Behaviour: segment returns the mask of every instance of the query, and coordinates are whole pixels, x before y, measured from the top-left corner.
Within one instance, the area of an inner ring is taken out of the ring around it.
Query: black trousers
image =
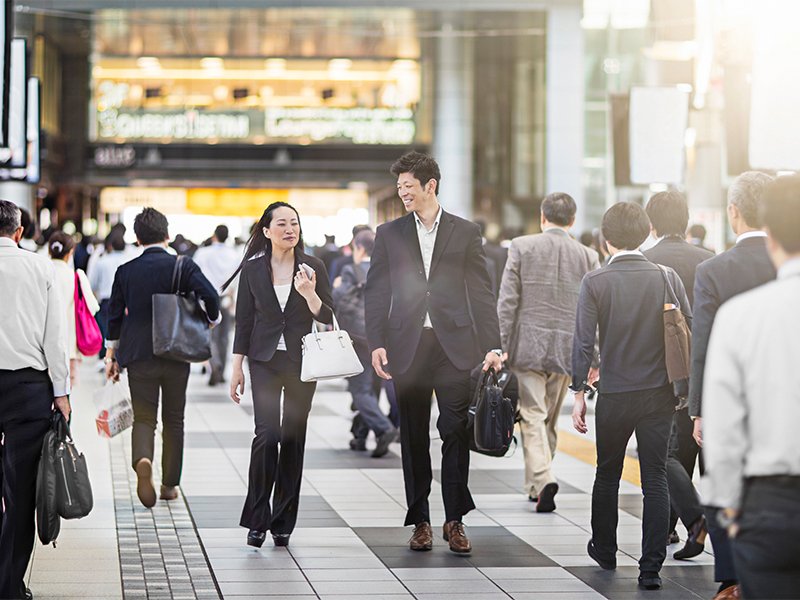
[[[670,530],[674,529],[678,517],[687,529],[703,514],[703,509],[698,495],[692,482],[692,476],[700,449],[693,437],[693,423],[688,414],[688,408],[674,412],[672,422],[667,463],[667,472],[670,500],[672,511],[670,518]],[[700,472],[703,473],[702,457],[700,463]]]
[[[179,486],[181,476],[184,444],[184,415],[186,400],[186,391],[190,369],[188,363],[159,358],[154,358],[135,362],[127,366],[134,417],[132,436],[132,464],[135,468],[136,463],[143,458],[154,459],[154,442],[160,394],[161,398],[162,434],[163,439],[162,454],[162,484],[166,486]]]
[[[408,510],[404,525],[411,525],[430,520],[429,497],[432,480],[429,431],[432,393],[435,389],[439,412],[437,426],[442,442],[442,468],[441,481],[446,520],[459,520],[475,506],[468,487],[469,463],[469,442],[466,427],[470,399],[469,392],[470,383],[469,372],[458,369],[450,362],[432,329],[425,329],[410,369],[403,374],[393,374],[400,415],[402,461]]]
[[[24,598],[25,586],[23,580],[34,544],[35,526],[34,522],[36,479],[43,439],[49,427],[53,401],[53,391],[51,382],[47,373],[28,368],[14,371],[0,370],[0,436],[3,442],[0,448],[3,513],[0,517],[0,598]]]
[[[300,382],[300,364],[290,360],[285,352],[279,350],[269,362],[249,360],[249,366],[255,418],[255,437],[252,443],[247,495],[239,524],[251,530],[270,531],[274,534],[290,534],[296,525],[302,476],[307,423],[316,384]],[[281,392],[283,392],[283,410],[281,414]]]
[[[669,494],[667,485],[666,462],[671,421],[676,402],[671,385],[655,389],[620,393],[599,394],[595,413],[597,456],[597,471],[592,493],[592,538],[595,546],[602,557],[611,559],[617,551],[618,493],[627,443],[632,434],[636,434],[644,499],[642,555],[639,562],[640,571],[659,572],[666,555],[666,543],[669,521]]]
[[[795,599],[800,597],[800,476],[754,478],[746,481],[738,535],[732,540],[733,554],[740,585],[745,599]]]

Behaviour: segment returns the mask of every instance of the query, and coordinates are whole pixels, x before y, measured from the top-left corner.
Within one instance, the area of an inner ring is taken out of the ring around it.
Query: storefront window
[[[315,11],[316,21],[306,11],[288,10],[247,11],[155,11],[149,21],[145,12],[127,12],[114,19],[115,11],[104,11],[97,30],[95,59],[93,63],[90,138],[95,141],[199,142],[316,144],[335,143],[406,145],[421,142],[415,118],[421,97],[419,51],[416,36],[410,42],[405,36],[415,31],[411,12],[401,11]],[[181,42],[147,45],[146,40],[173,24],[181,18]],[[242,20],[241,12],[252,13],[250,23],[261,24],[234,34],[231,29]],[[234,47],[214,42],[228,38]],[[190,48],[185,45],[190,38],[198,41]],[[341,24],[341,28],[331,27],[331,19]],[[363,42],[354,44],[351,35]],[[160,49],[148,54],[148,47]]]

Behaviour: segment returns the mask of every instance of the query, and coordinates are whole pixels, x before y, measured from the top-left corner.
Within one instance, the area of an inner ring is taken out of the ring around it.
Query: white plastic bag
[[[98,408],[96,423],[98,434],[102,437],[110,438],[120,433],[132,425],[133,421],[133,411],[130,392],[126,375],[121,374],[118,382],[109,379],[106,385],[95,393],[95,402]]]

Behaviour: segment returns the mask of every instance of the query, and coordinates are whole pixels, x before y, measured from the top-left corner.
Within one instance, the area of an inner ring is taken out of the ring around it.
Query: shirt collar
[[[782,279],[791,276],[800,275],[800,257],[796,257],[787,261],[779,268],[777,278]]]
[[[622,250],[610,257],[607,264],[611,264],[616,258],[624,256],[634,256],[632,255],[640,256],[644,256],[642,252],[638,250]]]
[[[416,212],[413,213],[418,229],[421,225],[425,230],[425,231],[429,233],[433,231],[437,228],[441,218],[443,210],[440,204],[437,215],[435,219],[434,224],[430,231],[427,230],[419,217]]]
[[[0,247],[17,247],[17,245],[11,238],[3,236],[0,236]]]
[[[569,232],[559,227],[555,226],[550,226],[543,229],[542,233],[553,233],[566,236],[570,236]]]
[[[766,238],[767,236],[766,232],[762,231],[751,231],[742,234],[737,237],[736,242],[737,244],[742,241],[746,239],[760,237]]]
[[[149,245],[143,245],[142,247],[143,251],[152,250],[150,249],[161,250],[167,253],[167,250],[163,245],[159,244],[151,244]]]

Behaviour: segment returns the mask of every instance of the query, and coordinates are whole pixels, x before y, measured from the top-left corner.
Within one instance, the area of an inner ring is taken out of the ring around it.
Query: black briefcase
[[[179,256],[174,267],[172,282],[172,292],[168,294],[153,294],[152,299],[152,326],[153,352],[155,356],[183,362],[203,362],[211,358],[211,332],[207,316],[194,293],[180,294],[183,256]]]
[[[59,410],[56,424],[57,434],[57,442],[55,448],[55,459],[57,500],[56,504],[59,516],[64,519],[76,519],[85,517],[90,513],[93,507],[93,495],[85,457],[76,448],[69,428]]]
[[[473,396],[473,400],[468,412],[468,432],[470,436],[470,445],[471,449],[480,453],[491,456],[504,456],[515,439],[513,434],[516,417],[516,402],[506,396],[494,370],[490,368],[487,372],[482,374]]]
[[[43,545],[54,543],[60,532],[60,516],[58,512],[57,491],[56,450],[58,443],[58,433],[55,424],[56,418],[64,419],[59,410],[53,414],[51,421],[51,427],[45,434],[42,446],[42,452],[37,472],[36,489],[36,516],[38,536]]]

